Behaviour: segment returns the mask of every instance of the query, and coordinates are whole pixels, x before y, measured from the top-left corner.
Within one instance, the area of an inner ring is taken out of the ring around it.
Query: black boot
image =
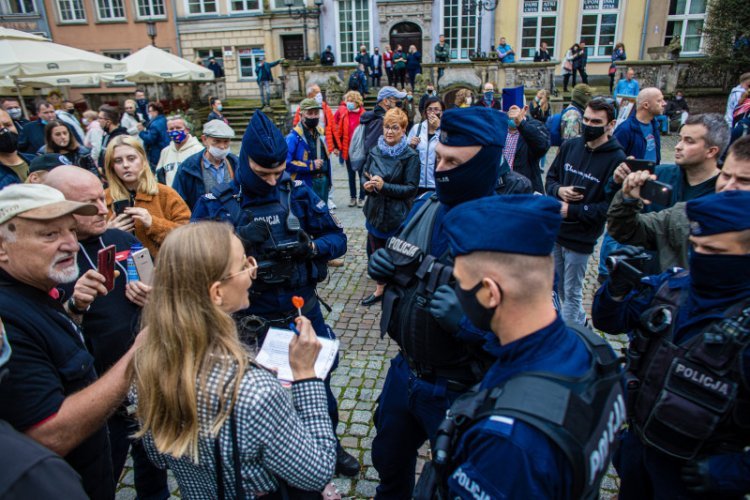
[[[352,477],[358,474],[360,470],[360,464],[356,458],[344,450],[344,449],[339,442],[337,449],[336,474]]]

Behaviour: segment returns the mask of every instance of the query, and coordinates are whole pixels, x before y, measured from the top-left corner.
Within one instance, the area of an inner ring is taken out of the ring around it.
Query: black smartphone
[[[628,166],[632,172],[647,170],[652,174],[656,173],[655,172],[656,163],[654,161],[639,159],[625,159],[624,161]]]
[[[573,185],[575,186],[572,186],[573,191],[579,194],[585,194],[586,190],[587,190],[586,186],[577,185]]]
[[[118,200],[113,202],[113,210],[115,214],[115,216],[117,216],[123,213],[125,209],[126,208],[131,206],[129,198],[125,200]]]
[[[105,277],[105,281],[104,285],[107,290],[110,291],[114,288],[115,275],[114,277],[115,269],[115,262],[116,258],[115,253],[115,245],[111,245],[103,249],[99,250],[97,255],[98,259],[97,271]]]
[[[651,180],[647,180],[640,189],[640,197],[656,204],[666,206],[670,205],[672,196],[672,187],[668,184],[659,181]]]

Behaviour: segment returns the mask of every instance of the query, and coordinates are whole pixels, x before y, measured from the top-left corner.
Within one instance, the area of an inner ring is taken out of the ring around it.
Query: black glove
[[[610,275],[607,284],[607,288],[611,296],[616,297],[622,297],[628,294],[633,288],[633,283],[628,280],[626,276],[616,267],[610,270]],[[618,248],[609,254],[609,258],[623,258],[631,258],[643,254],[643,248],[628,245]]]
[[[682,468],[681,475],[682,480],[687,490],[693,493],[702,494],[709,492],[713,489],[711,481],[709,463],[709,459],[694,461],[690,461]]]
[[[268,227],[268,223],[263,220],[258,220],[249,223],[245,226],[239,226],[237,229],[237,234],[245,245],[246,250],[248,245],[261,245],[267,241],[271,236],[271,231]]]
[[[390,279],[394,276],[396,269],[387,250],[383,248],[380,248],[371,255],[368,265],[368,274],[374,279],[378,281],[386,281]]]
[[[456,333],[459,329],[460,322],[463,316],[463,312],[454,290],[450,285],[444,284],[437,288],[429,304],[429,311],[442,328],[452,333]]]
[[[314,250],[312,241],[305,231],[299,230],[297,234],[298,238],[297,244],[296,248],[291,252],[295,257],[301,259],[306,259],[314,257]]]

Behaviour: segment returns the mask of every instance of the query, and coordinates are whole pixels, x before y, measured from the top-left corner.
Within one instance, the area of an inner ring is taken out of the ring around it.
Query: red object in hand
[[[305,302],[303,298],[299,296],[293,296],[292,299],[292,303],[294,307],[298,309],[298,315],[302,317],[302,312],[301,310],[304,305]]]

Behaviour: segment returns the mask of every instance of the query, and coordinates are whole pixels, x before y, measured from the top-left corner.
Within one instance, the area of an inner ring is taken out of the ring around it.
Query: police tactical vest
[[[301,181],[288,181],[279,186],[279,199],[261,204],[243,207],[242,200],[244,196],[241,190],[237,195],[232,191],[231,186],[227,184],[218,187],[212,192],[229,212],[236,228],[252,222],[262,222],[266,224],[270,234],[269,238],[262,244],[254,246],[252,253],[258,262],[258,270],[257,279],[250,291],[251,295],[257,295],[270,291],[277,291],[281,289],[295,289],[320,282],[327,276],[327,266],[325,262],[309,259],[305,261],[291,258],[290,253],[298,244],[298,234],[301,229],[299,220],[291,209],[291,198],[292,190],[301,185]]]
[[[418,499],[447,498],[447,476],[459,465],[452,462],[453,455],[462,435],[475,424],[485,418],[496,416],[510,417],[534,427],[559,447],[570,463],[573,473],[573,498],[598,498],[600,483],[605,476],[617,445],[616,434],[626,420],[625,403],[623,392],[621,360],[616,357],[606,341],[587,328],[571,326],[583,341],[592,357],[592,365],[586,373],[578,378],[545,372],[530,372],[520,373],[506,381],[502,386],[469,392],[458,398],[448,412],[446,418],[439,428],[433,451],[434,460],[426,466],[414,496]],[[498,464],[499,472],[503,464]]]
[[[387,333],[400,347],[411,367],[416,370],[419,376],[440,376],[464,382],[470,385],[479,380],[491,363],[488,354],[486,362],[470,351],[464,342],[456,340],[453,333],[443,329],[429,311],[429,303],[436,289],[443,284],[453,284],[452,261],[447,254],[437,258],[429,254],[431,238],[440,203],[433,194],[422,206],[397,237],[388,238],[386,246],[397,272],[384,291],[381,321],[381,338]]]
[[[750,342],[750,300],[728,308],[722,319],[713,322],[697,335],[680,345],[673,343],[674,325],[681,302],[665,282],[658,290],[652,307],[641,315],[641,327],[636,333],[628,352],[629,364],[627,377],[628,393],[628,408],[633,428],[644,442],[666,454],[681,459],[691,459],[701,454],[724,452],[739,452],[750,443],[750,393],[747,380],[742,373],[742,352]]]

